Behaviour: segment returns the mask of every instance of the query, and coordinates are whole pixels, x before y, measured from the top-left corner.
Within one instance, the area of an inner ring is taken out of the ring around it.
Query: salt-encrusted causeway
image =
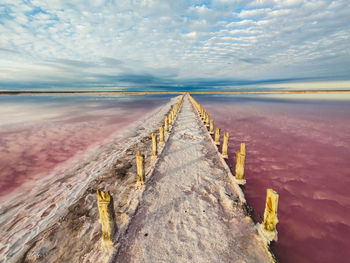
[[[273,257],[267,248],[267,244],[259,234],[256,227],[250,217],[246,215],[241,202],[232,181],[228,177],[227,171],[222,165],[216,148],[210,138],[208,132],[197,114],[195,106],[191,103],[188,95],[186,95],[165,147],[151,176],[145,180],[145,189],[137,211],[129,224],[127,233],[119,241],[120,246],[113,262],[273,262]]]

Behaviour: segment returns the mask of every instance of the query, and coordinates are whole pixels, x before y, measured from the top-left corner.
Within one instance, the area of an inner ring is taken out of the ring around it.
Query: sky
[[[204,1],[174,0],[63,0],[0,0],[0,90],[45,88],[52,89],[59,87],[100,89],[98,88],[117,89],[121,87],[166,87],[201,87],[210,88],[310,81],[350,81],[350,0],[332,0],[222,0]]]

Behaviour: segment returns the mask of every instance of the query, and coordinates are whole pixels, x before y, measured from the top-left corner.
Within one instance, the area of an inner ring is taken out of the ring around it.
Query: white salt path
[[[244,214],[242,207],[225,171],[219,161],[216,151],[187,96],[186,96],[169,139],[152,176],[146,180],[146,188],[137,212],[130,224],[126,235],[120,242],[121,246],[116,257],[115,262],[242,262],[273,262],[272,258],[265,245],[259,238],[253,224],[252,220]]]

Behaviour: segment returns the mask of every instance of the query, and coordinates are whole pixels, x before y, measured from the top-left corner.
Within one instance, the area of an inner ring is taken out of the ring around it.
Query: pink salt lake
[[[147,114],[164,103],[169,101],[170,96],[151,95],[149,96],[0,96],[0,201],[5,200],[7,195],[15,191],[21,191],[21,186],[27,182],[32,182],[39,178],[44,177],[76,156],[83,153],[92,146],[101,144],[111,136],[117,136],[122,133],[126,126],[139,120]]]
[[[279,234],[279,241],[272,245],[272,250],[280,261],[284,263],[321,262],[346,262],[350,257],[350,158],[350,96],[346,94],[335,95],[326,94],[322,95],[197,95],[193,97],[210,113],[210,117],[214,119],[215,127],[222,127],[222,134],[226,131],[230,132],[229,151],[229,165],[233,166],[235,153],[239,148],[240,142],[245,142],[247,147],[246,172],[247,185],[243,188],[248,204],[255,208],[255,218],[260,222],[263,215],[265,197],[267,188],[271,188],[279,192],[279,207],[278,215],[280,222],[277,227]]]

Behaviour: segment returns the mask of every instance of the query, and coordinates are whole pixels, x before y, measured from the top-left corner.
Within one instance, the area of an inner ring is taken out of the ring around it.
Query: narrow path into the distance
[[[146,188],[143,199],[135,216],[132,220],[126,235],[121,241],[121,246],[116,257],[115,262],[214,262],[272,262],[271,257],[265,246],[259,239],[251,219],[245,215],[236,195],[233,191],[226,174],[220,163],[215,151],[189,100],[186,95],[184,103],[165,149],[151,178],[146,181]]]

